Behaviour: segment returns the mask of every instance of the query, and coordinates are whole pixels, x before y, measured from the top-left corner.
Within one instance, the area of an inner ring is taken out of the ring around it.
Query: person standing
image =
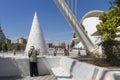
[[[66,49],[66,53],[68,57],[69,55],[69,49]]]
[[[64,52],[64,56],[67,56],[67,51],[65,47]]]
[[[78,56],[81,56],[80,47],[78,50]]]
[[[13,53],[14,57],[16,54],[16,50],[14,48]]]
[[[30,76],[33,77],[33,75],[36,76],[38,76],[38,72],[37,63],[37,57],[38,53],[37,50],[35,50],[34,46],[31,46],[30,50],[28,52],[29,59],[30,67]]]
[[[65,47],[64,52],[64,56],[69,56],[69,49],[66,49]]]
[[[54,51],[54,56],[56,56],[57,52],[57,51],[56,47]]]

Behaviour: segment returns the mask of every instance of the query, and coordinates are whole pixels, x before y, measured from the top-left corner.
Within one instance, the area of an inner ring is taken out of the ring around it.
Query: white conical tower
[[[48,51],[46,43],[44,39],[42,31],[40,27],[39,21],[37,15],[36,11],[34,17],[33,22],[31,28],[31,29],[27,43],[25,52],[27,53],[31,46],[32,46],[36,47],[34,48],[40,51],[40,55],[44,55],[48,53]]]

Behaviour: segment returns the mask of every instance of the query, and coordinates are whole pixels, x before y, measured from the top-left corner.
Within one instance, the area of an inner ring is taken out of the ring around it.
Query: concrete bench
[[[59,67],[53,67],[52,70],[53,73],[57,79],[58,80],[99,80],[100,74],[101,76],[101,72],[105,69],[100,67],[99,67],[89,64],[82,62],[80,62],[76,60],[65,57],[63,57],[61,58],[59,64],[60,62]],[[99,76],[97,75],[98,73],[99,75]]]
[[[120,68],[115,70],[111,69],[102,68],[97,66],[78,61],[70,58],[64,57],[38,57],[38,69],[39,75],[54,74],[57,79],[58,80],[120,80]],[[29,62],[28,58],[2,58],[1,56],[0,61],[0,77],[4,77],[19,76],[29,76]]]
[[[60,61],[59,64],[60,62],[59,67],[53,67],[52,70],[53,74],[56,76],[57,80],[75,80],[72,76],[71,72],[72,72],[73,67],[76,62],[79,62],[76,60],[65,57],[61,57]]]
[[[105,69],[104,68],[98,67],[94,65],[89,64],[82,62],[77,62],[74,67],[72,72],[73,78],[74,76],[76,80],[98,80],[100,79],[96,79],[98,75],[98,73],[103,72],[101,71]],[[101,75],[101,74],[100,73],[100,75]]]

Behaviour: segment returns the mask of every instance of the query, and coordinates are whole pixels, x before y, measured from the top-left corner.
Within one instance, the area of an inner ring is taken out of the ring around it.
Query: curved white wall
[[[85,28],[85,30],[86,30],[89,37],[94,44],[98,43],[96,42],[97,38],[95,36],[91,36],[93,33],[97,31],[96,25],[97,26],[100,22],[100,21],[98,17],[88,17],[90,18],[86,18],[82,21],[84,22],[82,23]]]
[[[11,77],[18,76],[19,77],[24,76],[22,77],[27,76],[31,75],[30,74],[29,69],[29,59],[27,57],[21,58],[17,58],[13,57],[1,58],[0,56],[0,77]],[[51,67],[58,67],[59,65],[59,63],[60,57],[38,57],[38,69],[39,75],[44,75],[52,73],[51,72]]]
[[[64,57],[60,58],[62,57],[38,57],[38,69],[39,75],[52,74],[51,69],[51,68],[56,67],[62,67],[66,68],[66,69],[70,69],[70,71],[73,76],[74,77],[78,80],[120,80],[120,71],[119,71],[120,69],[109,69],[103,68],[93,65],[82,62],[76,61],[72,59]],[[0,77],[9,77],[20,76],[18,77],[24,76],[22,77],[26,76],[29,76],[29,63],[28,58],[11,58],[13,57],[5,58],[1,58],[0,56]],[[75,63],[74,64],[70,61],[75,61]],[[69,65],[68,64],[72,66],[70,66],[68,67],[70,68],[65,67]],[[69,67],[72,67],[72,70],[71,68]]]

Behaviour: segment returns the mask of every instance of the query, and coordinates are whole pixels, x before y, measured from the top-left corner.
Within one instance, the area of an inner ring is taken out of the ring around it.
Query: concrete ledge
[[[24,58],[19,57],[21,58],[17,57],[3,57],[5,58],[0,57],[0,77],[9,77],[14,76],[12,77],[17,76],[18,77],[25,76],[29,76],[30,75],[29,72],[30,74],[29,69],[29,61],[28,57],[22,57]],[[38,69],[39,75],[43,75],[52,74],[51,69],[51,67],[59,66],[59,63],[60,57],[56,58],[58,57],[54,58],[56,57],[38,57]]]
[[[80,62],[76,60],[65,57],[38,57],[38,67],[39,75],[53,74],[53,73],[57,74],[57,72],[64,71],[70,75],[67,76],[71,75],[69,76],[71,77],[66,77],[62,75],[63,73],[59,74],[61,75],[61,77],[56,75],[57,80],[120,80],[120,69],[115,70],[109,69],[104,68],[89,64],[82,62]],[[19,76],[29,76],[29,61],[27,57],[22,58],[18,58],[10,57],[4,58],[0,57],[0,77],[4,77]],[[56,67],[56,73],[51,70]],[[58,69],[61,71],[57,71],[57,68],[61,68],[60,67],[63,69]]]
[[[72,73],[73,77],[75,77],[76,80],[96,80],[96,78],[98,74],[98,71],[99,73],[101,71],[101,67],[98,67],[94,65],[89,64],[82,62],[76,62],[76,63],[73,69]],[[104,69],[103,67],[102,69]],[[101,75],[100,73],[99,75]],[[98,78],[98,80],[99,80],[99,79]]]
[[[99,80],[97,79],[102,80],[120,80],[120,70],[116,70],[112,69],[114,70],[106,69],[105,70],[101,70],[103,71],[101,72],[97,75],[96,80]]]
[[[29,63],[29,62],[27,58],[18,59],[12,58],[0,58],[0,77],[4,77],[8,76],[6,77],[13,76],[25,76],[29,75],[29,65],[28,67]]]
[[[64,71],[66,70],[61,67],[56,67],[58,68],[52,68],[52,71],[57,78],[70,78],[71,77],[70,73],[69,73],[66,71]]]
[[[58,80],[120,80],[120,70],[116,70],[116,71],[109,69],[101,67],[100,67],[86,63],[77,61],[77,60],[72,59],[65,57],[61,57],[59,61],[60,61],[59,64],[60,66],[53,70],[53,72],[55,75],[57,79]],[[67,78],[64,74],[63,76],[63,73],[59,74],[61,72],[65,72],[70,74],[70,78],[68,75]],[[61,67],[62,69],[62,70],[58,68]],[[62,71],[59,71],[60,70]]]

